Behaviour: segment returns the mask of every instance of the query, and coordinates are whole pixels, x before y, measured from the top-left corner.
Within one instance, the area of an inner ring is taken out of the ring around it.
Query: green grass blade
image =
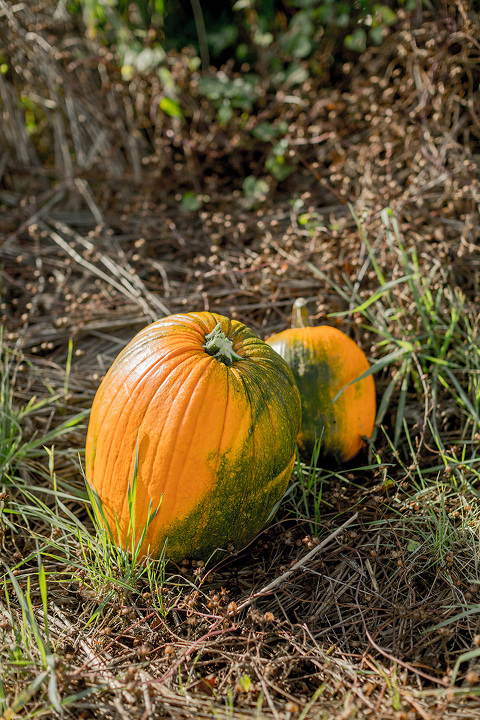
[[[56,676],[55,655],[49,654],[46,658],[46,662],[49,670],[48,685],[47,689],[48,697],[52,706],[62,718],[64,714],[64,710],[62,706],[61,699],[58,689]]]
[[[377,372],[408,353],[412,353],[413,348],[410,346],[399,348],[386,355],[378,361],[374,363],[363,373],[343,387],[335,396],[331,403],[335,403],[345,390],[352,385],[360,381]]]
[[[14,716],[18,714],[38,691],[49,675],[49,671],[48,670],[41,673],[29,684],[27,688],[20,693],[11,706],[4,711],[2,720],[10,720],[14,718]]]
[[[409,363],[405,371],[401,386],[398,400],[393,443],[396,448],[398,445],[403,428],[405,407],[406,407],[407,396],[410,374],[411,364]]]
[[[342,317],[357,313],[362,313],[374,303],[379,300],[393,288],[407,281],[418,278],[418,274],[412,274],[387,282],[369,298],[359,305],[353,308],[349,308],[348,310],[334,313],[329,313],[326,317]]]
[[[42,562],[40,554],[38,554],[39,574],[39,583],[42,603],[44,620],[44,626],[47,650],[50,652],[49,628],[48,623],[48,599],[47,590],[46,575],[44,566]]]

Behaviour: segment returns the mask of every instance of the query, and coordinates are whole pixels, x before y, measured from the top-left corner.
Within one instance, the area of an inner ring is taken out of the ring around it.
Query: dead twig
[[[266,595],[273,591],[277,587],[285,583],[288,578],[298,570],[306,567],[311,561],[323,548],[327,546],[339,535],[358,518],[358,513],[356,513],[311,550],[304,556],[294,563],[294,565],[254,594],[249,598],[239,604],[235,611],[236,613],[240,612],[253,603],[257,599]]]

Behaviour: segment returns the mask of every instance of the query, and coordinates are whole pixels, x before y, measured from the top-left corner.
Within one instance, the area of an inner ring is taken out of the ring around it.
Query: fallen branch
[[[249,598],[239,605],[232,611],[229,614],[237,613],[244,609],[254,602],[257,598],[261,597],[269,593],[285,581],[295,572],[309,563],[318,553],[322,549],[326,546],[358,518],[358,513],[355,513],[352,517],[345,522],[320,543],[316,546],[281,575],[276,578],[260,590],[255,593]]]

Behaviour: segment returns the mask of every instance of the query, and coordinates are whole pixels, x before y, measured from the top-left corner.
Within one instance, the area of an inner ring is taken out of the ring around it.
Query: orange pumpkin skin
[[[171,315],[146,327],[135,336],[114,361],[98,390],[92,408],[86,442],[86,479],[100,497],[108,524],[120,545],[125,546],[129,524],[127,493],[134,474],[136,450],[138,445],[137,483],[135,505],[135,530],[137,540],[147,522],[149,503],[158,511],[148,529],[139,554],[159,557],[165,547],[167,557],[175,561],[188,557],[207,559],[215,549],[232,543],[237,550],[249,543],[262,528],[286,490],[294,464],[296,441],[301,421],[300,397],[289,367],[273,350],[242,323],[208,312]],[[219,324],[240,358],[229,366],[204,350],[205,337]]]
[[[286,361],[292,369],[302,401],[302,427],[298,437],[299,448],[311,452],[317,437],[321,441],[320,456],[332,457],[343,463],[351,459],[365,446],[362,436],[370,437],[373,431],[376,413],[376,404],[374,380],[371,375],[351,385],[332,403],[337,393],[369,368],[368,360],[357,344],[340,330],[329,326],[291,328],[271,337],[267,341]]]

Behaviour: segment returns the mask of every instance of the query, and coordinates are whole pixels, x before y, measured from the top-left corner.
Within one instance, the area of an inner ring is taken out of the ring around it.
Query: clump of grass
[[[45,384],[45,397],[39,398],[33,396],[25,403],[15,398],[15,390],[21,370],[27,366],[32,370],[32,366],[22,354],[8,347],[3,338],[3,328],[0,326],[0,487],[3,492],[10,488],[28,484],[32,475],[43,471],[43,464],[36,461],[45,457],[44,448],[54,445],[80,425],[87,413],[81,412],[57,424],[47,431],[29,430],[42,414],[61,411],[63,399],[68,390],[68,382],[66,378],[63,394],[55,392]],[[69,371],[67,363],[66,377]]]
[[[4,679],[0,689],[0,700],[5,717],[21,711],[35,712],[49,708],[61,717],[68,706],[80,703],[88,695],[104,692],[109,684],[94,682],[74,693],[65,681],[65,668],[56,665],[62,631],[73,639],[74,626],[61,610],[62,600],[83,604],[80,638],[86,638],[110,621],[117,622],[119,608],[136,615],[135,607],[144,604],[147,594],[154,614],[164,617],[169,613],[171,600],[162,592],[166,577],[164,559],[140,558],[139,553],[147,528],[142,528],[137,539],[134,514],[135,477],[129,492],[130,526],[128,544],[120,547],[107,523],[100,500],[89,487],[83,498],[59,488],[54,467],[54,450],[45,448],[45,457],[48,462],[52,488],[45,498],[24,485],[17,487],[16,497],[3,508],[3,516],[8,528],[17,531],[20,521],[24,538],[23,553],[14,553],[4,565],[3,582],[6,604],[0,610],[5,620],[1,626],[4,636],[3,655]],[[88,659],[94,655],[86,640],[81,640]],[[15,698],[11,698],[11,688],[22,691]],[[63,678],[62,692],[58,689],[57,677]],[[170,595],[174,600],[179,591],[174,588]]]
[[[50,528],[48,536],[31,528],[29,533],[35,538],[35,549],[24,556],[15,569],[22,571],[23,566],[28,572],[35,555],[40,554],[49,565],[57,566],[57,578],[63,577],[65,582],[78,583],[86,596],[100,603],[98,609],[91,617],[91,621],[95,620],[109,603],[128,603],[138,590],[138,584],[143,578],[152,579],[158,584],[160,576],[164,574],[165,562],[163,556],[155,560],[140,556],[140,550],[149,524],[155,513],[150,514],[147,524],[136,533],[134,510],[135,478],[129,491],[130,523],[125,546],[118,544],[119,528],[115,532],[108,525],[100,498],[88,484],[83,499],[58,489],[53,451],[45,449],[48,455],[53,487],[52,497],[54,502],[53,507],[26,488],[21,488],[21,500],[10,504],[7,512],[11,519],[19,515],[31,523],[38,522],[42,528]],[[82,505],[85,510],[82,517],[78,511]]]
[[[480,586],[478,535],[480,528],[479,480],[480,456],[478,448],[480,355],[475,310],[459,289],[451,285],[447,270],[438,265],[424,269],[414,245],[408,246],[390,209],[382,211],[383,239],[396,259],[393,276],[386,277],[359,219],[355,217],[360,234],[367,249],[367,259],[355,283],[346,274],[342,287],[309,263],[310,270],[330,283],[349,309],[329,317],[361,320],[361,327],[373,339],[371,365],[366,374],[375,374],[379,402],[375,430],[367,451],[346,466],[322,467],[320,443],[316,447],[310,463],[298,462],[287,505],[292,517],[307,523],[310,535],[318,535],[346,512],[357,510],[360,518],[345,540],[358,545],[359,561],[369,566],[369,573],[362,575],[358,591],[369,597],[368,580],[376,574],[377,558],[381,555],[394,566],[389,571],[389,580],[377,602],[391,607],[388,596],[415,591],[417,606],[411,617],[431,617],[431,627],[442,628],[446,662],[467,647],[453,670],[453,678],[458,680],[461,663],[474,660],[479,652],[467,650],[475,633],[459,620],[475,612],[477,590]],[[373,267],[379,286],[367,299],[361,292],[361,276]],[[382,645],[388,653],[389,640],[387,632]],[[430,611],[425,613],[425,597],[429,597]],[[364,607],[362,618],[368,618],[371,609]],[[464,608],[458,616],[452,608]],[[432,599],[431,587],[439,589]],[[425,628],[428,638],[435,632]],[[438,625],[438,617],[446,618]]]
[[[48,597],[45,570],[39,556],[38,579],[43,615],[43,627],[41,627],[37,619],[32,598],[30,576],[27,580],[27,586],[24,592],[12,571],[7,567],[7,571],[13,591],[21,611],[21,622],[18,622],[17,615],[12,607],[9,589],[5,579],[6,617],[3,626],[11,629],[13,641],[8,647],[8,657],[6,664],[13,668],[18,680],[26,673],[29,679],[28,685],[9,706],[4,683],[0,687],[0,708],[5,718],[20,712],[45,684],[47,689],[48,701],[59,716],[63,716],[63,709],[57,686],[55,657],[50,643],[48,621]]]
[[[28,429],[44,410],[52,415],[63,411],[63,393],[54,393],[47,385],[43,399],[32,398],[24,405],[17,400],[15,392],[18,369],[27,360],[0,342],[0,470],[1,474],[0,527],[4,550],[0,575],[6,602],[0,602],[0,616],[2,679],[0,683],[0,713],[6,718],[22,712],[35,713],[49,707],[57,716],[62,716],[66,706],[79,701],[95,688],[62,697],[57,685],[57,660],[58,616],[55,599],[68,595],[68,588],[75,588],[83,599],[93,601],[96,607],[84,625],[84,630],[104,615],[109,605],[130,602],[140,591],[138,584],[145,576],[147,585],[155,583],[160,608],[163,562],[139,562],[138,554],[146,529],[140,533],[140,541],[136,541],[134,516],[131,520],[130,547],[119,548],[113,541],[113,535],[102,522],[102,507],[92,493],[81,492],[58,480],[55,470],[55,452],[70,454],[70,449],[63,450],[64,440],[72,430],[78,429],[85,415],[84,411],[54,425],[45,433]],[[135,480],[129,493],[133,513],[135,490]],[[69,368],[67,362],[64,389],[67,390]],[[50,632],[49,617],[55,631]]]
[[[427,273],[421,265],[414,246],[407,248],[391,210],[385,209],[381,214],[385,240],[391,252],[397,258],[395,278],[386,278],[376,259],[371,245],[359,219],[355,216],[362,239],[368,249],[368,257],[359,275],[360,279],[372,266],[378,279],[379,289],[364,300],[360,294],[360,280],[354,283],[345,274],[343,287],[335,283],[311,263],[307,263],[312,272],[330,284],[349,306],[347,311],[329,314],[330,318],[362,319],[362,328],[374,338],[372,351],[375,355],[370,369],[360,377],[371,374],[389,376],[387,385],[382,387],[373,442],[385,431],[391,442],[390,450],[397,454],[404,451],[404,457],[418,456],[427,438],[434,444],[433,450],[441,455],[445,452],[444,430],[448,417],[455,414],[457,425],[453,441],[461,444],[467,454],[471,449],[470,460],[474,459],[478,437],[480,394],[479,378],[480,360],[478,331],[472,314],[460,290],[451,286],[443,268],[436,264]],[[410,446],[407,428],[413,411],[413,398],[421,415],[415,418],[417,434],[414,447]],[[396,410],[390,413],[395,419],[393,428],[386,430],[383,424],[392,407],[393,400]]]

